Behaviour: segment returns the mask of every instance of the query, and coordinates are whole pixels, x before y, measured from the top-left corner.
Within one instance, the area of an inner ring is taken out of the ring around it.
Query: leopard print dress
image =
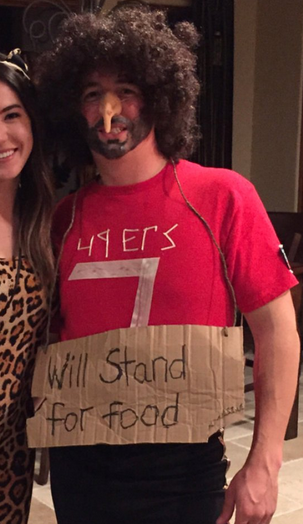
[[[26,435],[26,419],[33,414],[31,395],[31,384],[36,352],[44,334],[47,319],[46,296],[30,265],[25,259],[21,257],[19,265],[14,261],[0,259],[0,523],[11,524],[27,524],[32,491],[35,453],[28,449]],[[16,287],[16,275],[19,268],[19,280]]]

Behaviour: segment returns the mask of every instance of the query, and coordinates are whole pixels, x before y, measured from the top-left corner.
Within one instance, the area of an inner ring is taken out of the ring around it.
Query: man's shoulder
[[[92,183],[90,183],[76,191],[69,194],[62,198],[55,207],[52,224],[52,230],[53,238],[60,237],[62,236],[71,223],[74,211],[74,207],[77,207],[91,188]]]
[[[72,211],[73,206],[78,202],[80,202],[91,189],[95,182],[93,181],[78,189],[78,190],[71,193],[62,198],[57,204],[55,208],[54,217],[65,215]]]
[[[77,193],[73,192],[69,194],[60,199],[55,208],[54,214],[55,216],[62,213],[63,212],[67,211],[70,208],[72,208],[73,203],[75,196],[75,194]]]
[[[251,191],[254,187],[252,183],[242,175],[230,169],[213,167],[206,167],[190,161],[185,160],[181,160],[177,165],[177,172],[183,183],[197,186],[197,188],[209,189],[217,192],[223,190],[242,193],[243,192]]]

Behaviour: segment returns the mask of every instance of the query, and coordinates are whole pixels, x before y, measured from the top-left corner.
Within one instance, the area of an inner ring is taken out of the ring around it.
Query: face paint
[[[123,156],[138,146],[149,134],[153,128],[153,120],[147,106],[145,106],[141,90],[122,75],[115,73],[103,73],[96,71],[86,76],[81,101],[81,113],[86,122],[84,129],[86,140],[91,151],[101,155],[108,159],[117,159]]]
[[[142,113],[136,119],[132,120],[122,116],[114,116],[111,121],[110,133],[106,133],[104,119],[100,119],[93,127],[87,127],[86,137],[89,148],[93,151],[103,156],[108,159],[118,159],[137,147],[150,133],[153,125],[150,118]]]

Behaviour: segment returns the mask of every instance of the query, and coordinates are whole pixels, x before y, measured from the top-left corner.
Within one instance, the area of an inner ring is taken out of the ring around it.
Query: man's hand
[[[222,512],[216,524],[227,524],[232,516],[236,508],[236,515],[235,524],[269,524],[276,508],[278,489],[278,472],[273,472],[257,467],[253,467],[247,464],[236,474],[226,492],[225,501]]]

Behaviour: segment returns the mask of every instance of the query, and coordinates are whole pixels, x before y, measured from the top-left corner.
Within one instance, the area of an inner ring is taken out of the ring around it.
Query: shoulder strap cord
[[[73,226],[75,218],[76,206],[78,191],[76,191],[74,195],[73,201],[72,212],[70,223],[64,234],[62,238],[60,249],[57,259],[55,267],[54,276],[53,282],[50,291],[50,306],[48,312],[47,324],[46,329],[46,336],[45,343],[42,347],[45,353],[46,352],[49,344],[50,333],[50,329],[52,313],[52,303],[57,282],[57,279],[59,270],[59,266],[61,259],[66,239]]]
[[[178,177],[175,163],[171,158],[172,166],[173,164],[174,175],[179,188],[181,194],[185,202],[189,208],[199,219],[203,223],[209,234],[216,248],[219,253],[223,268],[224,274],[225,279],[228,286],[229,291],[232,298],[234,310],[234,315],[233,326],[236,326],[237,316],[237,305],[235,293],[234,289],[228,275],[228,271],[225,257],[207,221],[200,214],[193,205],[189,201],[184,193]]]

